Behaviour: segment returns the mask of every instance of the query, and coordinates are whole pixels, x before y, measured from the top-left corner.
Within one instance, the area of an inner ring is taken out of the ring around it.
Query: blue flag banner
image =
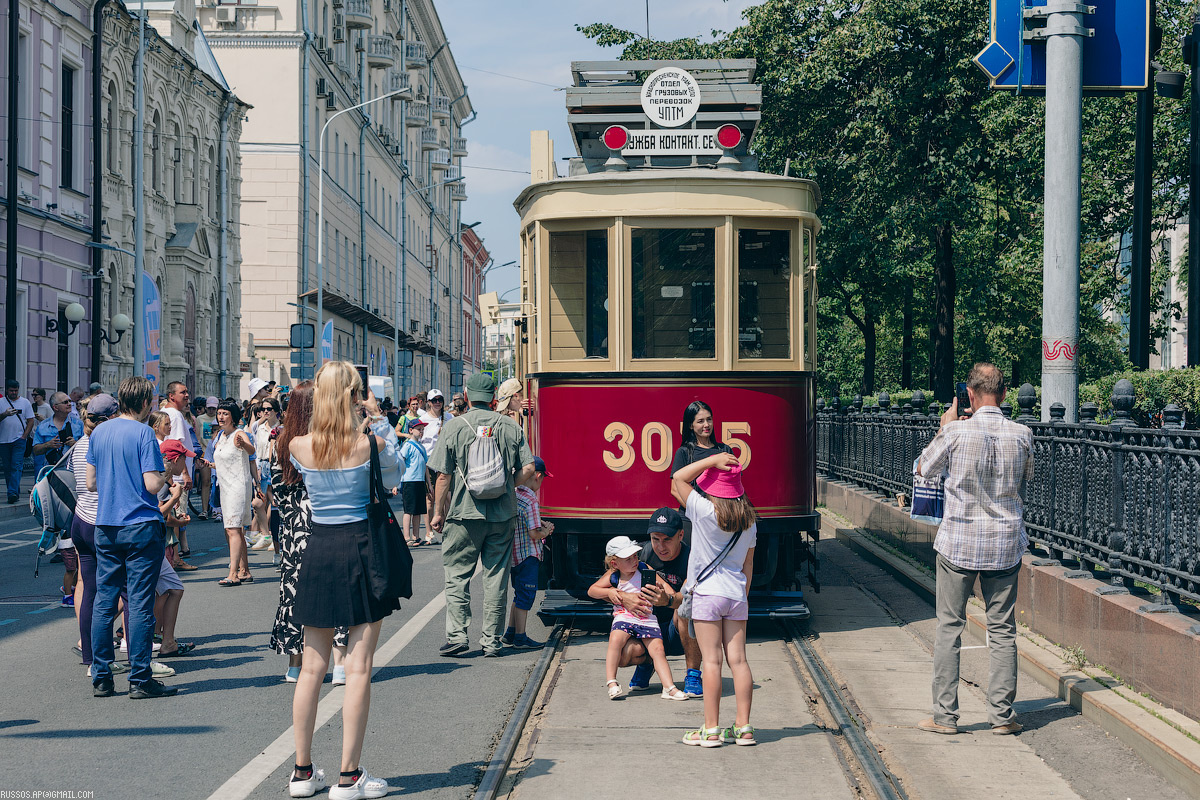
[[[329,320],[325,324],[322,331],[321,342],[321,358],[322,362],[332,360],[333,328],[333,321]]]
[[[156,283],[148,273],[143,271],[142,276],[144,300],[142,327],[143,332],[142,343],[144,350],[145,375],[154,385],[157,393],[160,380],[161,340],[161,300]]]

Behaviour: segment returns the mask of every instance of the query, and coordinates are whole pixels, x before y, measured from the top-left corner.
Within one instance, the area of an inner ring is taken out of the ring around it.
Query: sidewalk
[[[21,519],[29,520],[31,526],[36,526],[36,522],[30,514],[29,507],[29,496],[33,486],[35,477],[32,467],[28,467],[23,473],[19,498],[15,504],[0,503],[0,522],[6,522]]]

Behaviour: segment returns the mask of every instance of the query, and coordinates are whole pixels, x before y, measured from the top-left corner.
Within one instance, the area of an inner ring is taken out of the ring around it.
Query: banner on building
[[[380,356],[379,374],[384,375],[389,375],[387,354],[386,349],[381,349]]]
[[[329,320],[325,324],[322,330],[321,343],[321,363],[333,359],[333,320]]]
[[[161,361],[161,300],[156,283],[149,273],[142,271],[144,301],[142,326],[145,369],[145,377],[151,381],[157,394],[161,375],[160,369]]]

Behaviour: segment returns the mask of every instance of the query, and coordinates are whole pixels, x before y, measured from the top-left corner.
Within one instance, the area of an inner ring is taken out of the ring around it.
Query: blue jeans
[[[11,498],[19,496],[21,478],[23,473],[26,444],[26,439],[18,439],[12,442],[0,444],[0,466],[4,469],[7,479],[7,497]]]
[[[140,684],[152,679],[151,660],[155,624],[154,609],[155,591],[165,550],[165,528],[161,519],[122,526],[96,526],[94,534],[96,557],[96,591],[91,632],[93,658],[92,683],[112,678],[111,664],[114,659],[112,629],[121,590],[127,586],[128,623],[125,630],[131,669],[129,677],[130,684]]]
[[[517,566],[511,568],[511,580],[514,592],[513,597],[513,604],[516,608],[527,611],[531,609],[536,597],[541,560],[534,556],[528,556]]]

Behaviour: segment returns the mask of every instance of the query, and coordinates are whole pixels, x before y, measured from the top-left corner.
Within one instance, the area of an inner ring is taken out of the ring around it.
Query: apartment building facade
[[[467,154],[461,127],[474,118],[470,103],[432,0],[286,0],[277,5],[223,4],[201,9],[201,23],[232,83],[244,88],[256,111],[246,128],[243,147],[242,224],[245,325],[244,345],[253,339],[251,373],[289,385],[307,376],[321,359],[322,322],[332,322],[327,351],[331,357],[387,368],[394,376],[397,397],[434,386],[447,390],[459,384],[463,370],[463,327],[451,310],[463,287],[455,274],[462,262],[460,210],[464,197],[460,159]],[[290,328],[295,323],[313,323],[319,345],[311,356],[290,346]]]

